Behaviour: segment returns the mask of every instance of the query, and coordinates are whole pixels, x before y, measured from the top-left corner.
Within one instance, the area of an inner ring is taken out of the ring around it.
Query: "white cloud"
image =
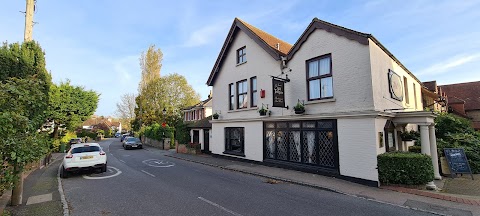
[[[208,25],[197,30],[193,31],[183,46],[188,47],[196,47],[208,44],[214,41],[219,37],[221,32],[226,32],[226,29],[230,28],[228,22],[232,22],[230,21],[221,21],[223,22],[218,22],[211,25]]]
[[[445,73],[452,69],[457,67],[468,63],[480,58],[480,53],[476,53],[474,54],[457,56],[447,60],[430,66],[420,71],[416,74],[421,75],[435,75]]]

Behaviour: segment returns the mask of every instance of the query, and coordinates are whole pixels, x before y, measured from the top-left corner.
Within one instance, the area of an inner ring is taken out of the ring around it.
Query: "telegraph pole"
[[[25,41],[30,41],[32,40],[33,24],[34,26],[33,18],[35,7],[35,1],[37,0],[26,0],[26,4],[25,21],[24,40]]]
[[[23,169],[20,168],[19,165],[14,165],[14,170],[18,173],[17,176],[17,180],[14,184],[12,190],[11,205],[13,206],[20,205],[22,204],[23,196],[23,185],[24,181],[23,174]],[[24,39],[25,42],[33,40],[32,39],[33,22],[33,18],[35,7],[35,1],[37,0],[26,0],[25,22]]]

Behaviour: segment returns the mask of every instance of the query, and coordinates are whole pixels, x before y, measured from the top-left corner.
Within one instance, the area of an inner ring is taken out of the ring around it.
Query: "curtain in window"
[[[309,78],[318,76],[319,74],[319,70],[318,72],[319,67],[318,66],[319,62],[318,61],[314,61],[309,63]]]
[[[311,99],[315,99],[320,98],[320,81],[318,78],[317,80],[313,80],[309,81],[309,98]]]
[[[320,75],[330,74],[330,58],[324,58],[319,61],[320,63]]]
[[[329,77],[321,79],[321,96],[322,98],[329,97],[333,97],[333,81],[332,77]]]

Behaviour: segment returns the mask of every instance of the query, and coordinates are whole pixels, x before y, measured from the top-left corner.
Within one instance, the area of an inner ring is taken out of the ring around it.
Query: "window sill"
[[[241,109],[229,110],[228,113],[240,112],[245,111],[256,110],[259,108],[257,107],[253,107],[249,108],[245,108]]]
[[[236,64],[236,66],[239,66],[244,64],[248,62],[247,61],[240,63]]]
[[[245,157],[245,154],[244,153],[240,153],[228,151],[224,151],[223,154],[231,155]]]
[[[305,105],[313,104],[322,103],[334,102],[337,100],[334,98],[330,98],[328,99],[322,99],[318,100],[310,101],[305,102]]]

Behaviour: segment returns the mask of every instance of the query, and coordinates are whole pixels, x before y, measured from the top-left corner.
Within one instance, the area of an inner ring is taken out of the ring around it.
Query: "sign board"
[[[273,106],[271,107],[280,107],[285,108],[285,82],[280,80],[274,79],[272,79],[273,93]]]
[[[453,177],[458,173],[462,174],[463,173],[468,173],[472,175],[472,179],[473,179],[473,175],[470,168],[468,161],[463,148],[444,148],[445,157],[446,157],[450,171]]]

